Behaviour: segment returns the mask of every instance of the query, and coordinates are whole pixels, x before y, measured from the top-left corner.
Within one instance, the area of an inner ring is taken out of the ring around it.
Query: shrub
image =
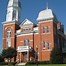
[[[0,65],[8,65],[8,62],[0,62]]]
[[[66,55],[63,59],[63,63],[66,64]]]
[[[50,62],[53,64],[59,64],[63,63],[63,59],[62,52],[61,53],[60,49],[56,48],[54,48],[51,53]]]
[[[38,64],[50,64],[50,61],[38,61]],[[26,66],[27,65],[31,65],[36,64],[36,61],[31,61],[33,62],[27,62]]]
[[[9,65],[7,64],[15,65],[17,63],[15,62],[0,62],[0,65]]]
[[[2,58],[1,54],[0,56],[0,62],[4,62],[4,58]]]

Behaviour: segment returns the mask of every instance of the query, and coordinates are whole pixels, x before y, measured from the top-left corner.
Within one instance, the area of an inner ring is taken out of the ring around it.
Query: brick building
[[[38,16],[37,19],[38,24],[34,24],[34,23],[27,19],[25,19],[20,25],[19,21],[20,13],[21,5],[19,0],[9,0],[8,6],[7,9],[6,21],[4,22],[3,23],[3,38],[2,42],[3,40],[2,48],[5,49],[5,48],[7,49],[8,47],[12,47],[16,49],[17,50],[17,54],[16,61],[18,60],[19,62],[23,62],[30,61],[34,59],[35,59],[35,53],[37,49],[38,51],[38,60],[41,61],[48,61],[50,60],[50,56],[51,52],[54,47],[57,47],[64,50],[64,43],[66,38],[64,34],[64,26],[57,20],[56,16],[51,9],[48,8],[48,5],[45,10],[40,11]]]

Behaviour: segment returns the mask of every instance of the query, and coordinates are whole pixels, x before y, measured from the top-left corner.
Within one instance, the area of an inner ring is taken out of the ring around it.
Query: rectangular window
[[[16,10],[14,10],[13,13],[12,19],[15,20],[16,18]]]
[[[48,49],[50,49],[50,43],[48,43]]]
[[[8,47],[8,42],[6,42],[6,50]]]
[[[45,26],[42,27],[42,32],[45,33],[51,32],[50,31],[50,27],[48,26],[43,27]]]
[[[48,25],[46,28],[47,32],[50,32],[50,29]]]
[[[26,40],[24,40],[24,46],[26,46]]]
[[[46,46],[46,42],[43,42],[43,47],[45,50]]]
[[[30,40],[28,40],[28,46],[30,46]]]
[[[42,30],[43,32],[44,34],[45,32],[45,28],[44,26]]]
[[[7,31],[7,38],[10,38],[11,36],[11,30],[9,28]]]

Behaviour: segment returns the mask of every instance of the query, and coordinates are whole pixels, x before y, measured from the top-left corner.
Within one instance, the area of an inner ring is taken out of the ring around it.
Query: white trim
[[[53,20],[47,20],[45,21],[39,21],[39,23],[51,22],[52,21],[53,23]]]
[[[47,43],[46,41],[43,41],[42,48],[45,49],[46,49]],[[45,44],[45,48],[44,46]]]
[[[5,29],[6,30],[8,27],[5,28]],[[10,28],[13,29],[13,27]],[[3,27],[4,27],[4,26],[3,25]]]
[[[38,33],[34,33],[34,35],[36,34],[40,34]]]
[[[10,38],[14,38],[16,37],[12,37]],[[8,38],[4,38],[2,39],[6,39]]]
[[[23,36],[29,35],[33,35],[33,33],[28,33],[30,34],[21,34],[16,36],[16,37]],[[38,33],[34,33],[34,35],[36,34],[40,34]]]
[[[2,24],[5,26],[5,25],[16,24],[14,23],[10,23],[6,24]]]
[[[54,22],[56,25],[58,21],[54,21],[52,18],[52,20],[48,20],[44,21],[45,20],[38,21],[38,23],[43,23],[50,22]]]
[[[8,21],[2,22],[3,25],[7,25],[14,24],[19,24],[18,21],[12,20],[13,21]]]
[[[17,35],[17,37],[21,36],[32,35],[34,33],[30,33],[28,34],[23,34]]]
[[[32,41],[34,40],[29,40]]]
[[[51,49],[42,49],[42,51],[51,51]]]
[[[51,32],[47,32],[49,33],[42,33],[42,35],[45,34],[51,34]]]
[[[22,29],[22,26],[29,25],[33,25],[33,22],[29,21],[31,20],[26,19],[19,25]]]

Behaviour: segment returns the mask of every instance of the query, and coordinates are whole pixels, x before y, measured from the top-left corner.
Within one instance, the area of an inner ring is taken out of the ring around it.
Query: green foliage
[[[5,48],[2,52],[2,57],[5,58],[7,57],[7,50]]]
[[[15,57],[17,54],[17,53],[16,49],[9,47],[8,49],[4,49],[2,52],[2,56],[3,58],[7,58],[7,59]]]
[[[0,54],[0,62],[3,62],[4,60]]]
[[[50,64],[50,61],[38,61],[38,64],[43,64],[41,65],[46,64]],[[26,66],[27,65],[31,65],[36,64],[36,61],[30,61],[32,62],[27,62]]]
[[[9,62],[11,63],[7,62],[0,62],[0,65],[15,65],[17,63],[15,62]]]
[[[63,63],[66,64],[66,55],[63,59]]]
[[[58,64],[63,63],[62,51],[61,53],[60,49],[56,48],[54,48],[51,53],[51,55],[50,62],[54,64]]]

